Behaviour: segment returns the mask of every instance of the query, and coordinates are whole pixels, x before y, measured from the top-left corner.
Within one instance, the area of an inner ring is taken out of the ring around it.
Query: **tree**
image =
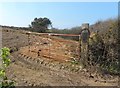
[[[34,19],[31,23],[30,27],[34,29],[34,31],[41,32],[46,32],[47,31],[49,26],[51,26],[52,29],[52,23],[48,18],[44,17],[45,18],[34,18]]]

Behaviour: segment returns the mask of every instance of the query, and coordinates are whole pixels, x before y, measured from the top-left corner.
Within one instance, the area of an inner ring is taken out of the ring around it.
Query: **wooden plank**
[[[73,37],[78,36],[79,37],[81,35],[71,34],[62,34],[50,33],[40,33],[30,32],[26,32],[26,34],[30,34],[39,35],[43,35],[56,36],[75,36]]]

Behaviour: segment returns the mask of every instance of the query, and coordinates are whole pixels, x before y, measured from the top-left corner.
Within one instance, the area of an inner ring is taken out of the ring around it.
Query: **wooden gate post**
[[[26,34],[28,35],[28,50],[30,53],[30,43],[31,45],[30,40],[30,36],[31,32],[27,32]]]
[[[89,52],[88,47],[89,43],[88,45],[89,41],[90,34],[89,27],[89,23],[84,23],[83,25],[82,23],[82,28],[80,40],[80,48],[81,46],[80,52],[81,50],[80,55],[80,59],[82,60],[80,60],[84,67],[87,67],[88,65],[88,57],[89,59],[88,50]]]

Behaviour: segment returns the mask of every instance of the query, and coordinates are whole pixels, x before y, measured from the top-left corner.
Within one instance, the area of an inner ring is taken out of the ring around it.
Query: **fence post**
[[[30,33],[32,32],[28,32],[26,33],[28,36],[28,50],[30,53]]]
[[[80,40],[80,60],[84,67],[87,67],[88,66],[88,62],[89,54],[88,55],[89,49],[88,50],[89,44],[88,45],[89,42],[90,33],[89,28],[89,23],[84,23],[83,25],[82,23],[82,28]]]

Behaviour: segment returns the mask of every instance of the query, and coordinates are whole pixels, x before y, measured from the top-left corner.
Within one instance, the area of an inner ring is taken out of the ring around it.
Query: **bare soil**
[[[61,38],[50,36],[40,36],[30,35],[30,41],[28,41],[28,36],[27,34],[23,34],[20,30],[15,30],[17,31],[7,28],[3,28],[2,35],[2,43],[3,47],[9,47],[11,50],[11,55],[10,57],[12,61],[6,72],[9,79],[14,80],[16,84],[16,86],[117,86],[118,84],[118,77],[116,76],[106,75],[102,76],[98,74],[96,75],[90,76],[90,73],[85,69],[84,69],[77,71],[72,71],[68,69],[60,69],[56,67],[59,65],[61,66],[62,63],[68,64],[68,61],[75,59],[79,60],[79,52],[78,54],[79,48],[79,43],[75,41],[70,40],[66,40]],[[52,63],[56,65],[55,67],[48,66],[49,63]],[[45,61],[42,63],[41,64],[39,60],[43,59],[43,57]],[[45,63],[46,60],[48,63]],[[56,64],[57,61],[58,64]]]

